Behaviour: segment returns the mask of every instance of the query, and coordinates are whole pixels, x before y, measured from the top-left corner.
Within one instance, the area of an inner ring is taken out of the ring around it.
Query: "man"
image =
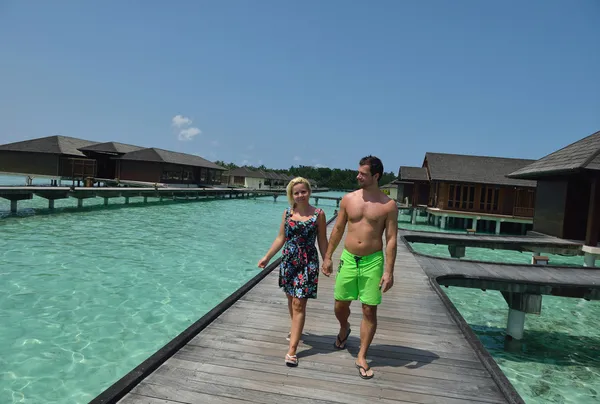
[[[383,174],[383,165],[379,157],[367,156],[360,160],[357,179],[361,189],[345,195],[342,199],[336,221],[323,262],[323,272],[327,277],[333,272],[332,255],[340,241],[348,222],[348,229],[336,279],[334,295],[335,301],[335,314],[340,324],[340,331],[333,346],[338,349],[344,349],[350,332],[349,318],[351,301],[361,299],[363,316],[360,329],[361,346],[355,364],[358,368],[360,377],[368,380],[374,376],[366,360],[368,349],[373,339],[377,325],[377,307],[381,302],[383,293],[389,290],[393,284],[393,271],[397,248],[397,219],[398,215],[396,203],[380,190],[378,183]],[[386,236],[385,253],[385,269],[382,238],[384,231]]]

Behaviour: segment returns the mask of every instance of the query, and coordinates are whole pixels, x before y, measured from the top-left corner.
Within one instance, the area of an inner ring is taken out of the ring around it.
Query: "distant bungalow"
[[[33,176],[39,176],[59,180],[72,180],[76,181],[92,178],[99,180],[112,180],[138,182],[203,186],[221,184],[221,176],[226,169],[199,156],[154,148],[147,148],[114,142],[97,142],[63,136],[51,136],[0,145],[0,172]]]
[[[227,171],[223,175],[223,184],[234,187],[255,188],[255,189],[264,188],[279,188],[287,186],[287,183],[295,177],[288,174],[271,171],[257,170],[244,166]],[[311,179],[308,179],[312,188],[317,188],[317,182]]]
[[[570,240],[584,241],[585,266],[594,266],[594,261],[600,257],[600,247],[598,243],[600,239],[600,131],[599,131],[508,174],[508,178],[537,181],[537,196],[535,200],[535,212],[532,231]]]
[[[532,180],[507,178],[510,173],[531,164],[535,160],[482,156],[464,155],[426,152],[422,167],[412,167],[402,166],[399,170],[399,180],[403,183],[399,185],[398,198],[401,202],[408,198],[408,205],[413,207],[413,222],[418,208],[425,210],[436,225],[445,228],[448,221],[453,221],[454,226],[492,231],[499,233],[502,223],[514,223],[513,227],[518,224],[523,232],[533,223],[536,182]]]

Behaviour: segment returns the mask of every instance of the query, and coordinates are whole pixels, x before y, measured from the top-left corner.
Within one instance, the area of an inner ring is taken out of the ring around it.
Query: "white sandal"
[[[286,354],[285,360],[285,364],[289,367],[294,367],[298,366],[298,362],[297,355],[293,355],[291,356],[288,354]]]

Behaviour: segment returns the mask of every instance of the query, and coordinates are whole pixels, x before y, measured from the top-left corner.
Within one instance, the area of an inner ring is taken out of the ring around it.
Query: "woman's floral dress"
[[[288,295],[299,298],[316,298],[319,270],[319,258],[317,249],[315,243],[317,235],[317,221],[318,215],[324,212],[320,209],[316,209],[312,217],[305,221],[297,221],[291,219],[291,208],[286,209],[285,228],[285,241],[280,268],[279,285]]]

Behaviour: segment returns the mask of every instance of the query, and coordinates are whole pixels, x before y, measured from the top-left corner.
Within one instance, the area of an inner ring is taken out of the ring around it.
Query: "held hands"
[[[322,269],[321,269],[323,274],[328,277],[330,276],[333,270],[333,265],[331,259],[325,258],[323,261],[322,265]]]
[[[269,258],[265,256],[266,257],[261,258],[259,261],[257,266],[260,268],[265,268],[268,264],[270,260]]]
[[[380,281],[380,282],[379,286],[383,293],[387,291],[392,287],[394,282],[393,278],[393,274],[392,274],[385,272],[384,273]]]

